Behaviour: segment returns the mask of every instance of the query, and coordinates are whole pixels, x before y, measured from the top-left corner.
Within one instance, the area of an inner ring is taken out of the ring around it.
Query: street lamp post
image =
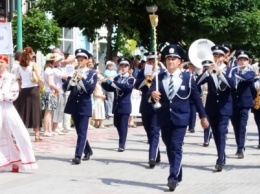
[[[151,23],[151,16],[154,15],[155,15],[155,14],[158,9],[157,5],[153,5],[149,6],[146,6],[146,10],[149,14],[150,20]],[[150,52],[151,52],[155,51],[154,46],[154,32],[155,34],[153,26],[151,26],[150,37],[150,50],[149,48]]]
[[[16,0],[17,6],[17,50],[23,50],[22,35],[22,0]]]
[[[158,79],[158,75],[159,69],[158,65],[157,48],[157,33],[156,28],[158,24],[158,15],[155,15],[155,13],[158,9],[159,8],[155,5],[147,7],[146,6],[147,11],[153,14],[149,14],[149,17],[152,28],[153,36],[151,37],[152,43],[151,47],[150,51],[152,51],[151,49],[153,49],[155,57],[155,63],[154,70],[153,70],[155,73],[155,79],[156,89],[157,93],[159,90]],[[153,107],[157,109],[161,107],[161,105],[159,101],[156,101]]]

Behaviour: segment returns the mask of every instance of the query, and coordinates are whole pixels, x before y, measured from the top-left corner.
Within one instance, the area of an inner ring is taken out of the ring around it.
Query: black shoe
[[[157,157],[156,159],[156,163],[160,163],[161,162],[160,157]]]
[[[176,189],[177,185],[178,184],[170,181],[169,180],[167,186],[168,186],[170,191],[174,191]]]
[[[81,163],[81,159],[78,157],[74,157],[76,158],[72,159],[72,164],[76,164],[77,165]]]
[[[88,153],[86,154],[85,154],[82,160],[85,161],[89,160],[91,158],[89,157],[93,155],[93,153]]]
[[[149,166],[150,168],[154,168],[156,165],[156,161],[154,159],[150,159],[152,160],[149,160]]]
[[[237,158],[239,159],[243,159],[244,157],[244,152],[243,151],[238,153],[237,154]]]
[[[194,133],[195,131],[196,130],[192,128],[188,130],[190,133]]]
[[[218,164],[217,165],[216,163],[215,168],[218,172],[221,172],[223,168],[222,165]]]
[[[118,148],[118,152],[124,152],[125,151],[124,148]]]
[[[203,145],[204,147],[208,147],[209,146],[209,142],[204,142]]]

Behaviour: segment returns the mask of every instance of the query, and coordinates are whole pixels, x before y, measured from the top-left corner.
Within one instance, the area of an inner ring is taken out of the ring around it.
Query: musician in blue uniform
[[[92,115],[92,110],[91,95],[95,88],[97,81],[97,76],[94,71],[87,68],[89,52],[83,49],[78,49],[75,51],[75,55],[78,62],[78,68],[73,77],[69,77],[63,84],[64,91],[71,91],[66,104],[64,112],[71,115],[74,122],[77,134],[77,141],[74,160],[73,158],[72,163],[75,164],[81,164],[81,158],[84,151],[84,158],[89,159],[89,155],[91,155],[91,149],[87,140],[86,141],[89,117],[93,116]]]
[[[208,127],[208,123],[206,115],[196,83],[190,74],[181,72],[180,68],[184,55],[182,48],[177,45],[170,45],[165,47],[163,52],[166,63],[167,71],[163,72],[158,75],[158,83],[157,83],[155,78],[147,94],[147,97],[150,101],[155,102],[160,101],[161,107],[155,110],[157,115],[162,134],[162,138],[166,146],[167,154],[170,166],[170,173],[167,186],[169,187],[170,191],[174,191],[179,182],[182,181],[182,149],[184,138],[189,121],[190,109],[190,100],[193,100],[201,119],[202,128]],[[156,83],[158,86],[158,92],[156,89]]]
[[[218,157],[216,162],[215,169],[219,172],[221,172],[226,161],[225,149],[226,145],[226,136],[228,132],[228,124],[230,117],[232,114],[232,100],[231,96],[230,85],[227,77],[228,71],[226,64],[222,61],[224,61],[224,56],[226,52],[225,48],[221,46],[214,46],[211,48],[213,55],[215,63],[210,65],[207,71],[198,77],[197,85],[200,86],[208,82],[208,93],[206,99],[205,109],[209,120],[210,126],[212,130],[215,143],[216,144],[217,154]]]
[[[254,83],[255,73],[253,69],[249,63],[249,52],[241,50],[236,53],[237,63],[237,67],[232,68],[229,74],[229,77],[231,81],[231,86],[232,90],[231,91],[233,102],[233,114],[231,120],[233,127],[236,139],[237,149],[236,156],[240,159],[244,158],[245,145],[246,137],[246,129],[248,118],[249,109],[253,107],[253,102],[254,98],[252,94],[252,88]]]
[[[254,119],[257,126],[258,132],[258,149],[260,149],[260,72],[258,71],[257,75],[254,79],[254,87],[252,87],[252,92],[254,99],[254,107],[252,108],[252,112],[254,115]]]
[[[149,146],[149,157],[148,159],[150,168],[154,168],[156,164],[160,162],[160,152],[159,147],[160,131],[160,127],[157,121],[157,118],[156,113],[154,109],[153,104],[147,101],[146,95],[151,85],[153,79],[156,72],[154,68],[155,68],[155,57],[154,52],[147,52],[149,53],[145,53],[145,54],[147,61],[145,65],[145,68],[140,71],[138,75],[134,86],[135,86],[136,89],[141,90],[142,94],[142,96],[140,106],[140,112],[142,116],[142,122],[147,135]]]
[[[203,145],[204,147],[208,147],[209,145],[210,140],[212,137],[212,133],[210,127],[210,126],[205,129],[204,130],[204,141]],[[201,94],[203,103],[205,104],[206,98],[208,91],[208,86],[206,82],[204,85],[200,85],[198,88],[200,91],[201,89]],[[214,61],[208,60],[204,60],[203,62],[202,60],[203,72],[201,73],[205,73],[205,71],[207,71],[209,67],[213,62]],[[198,81],[198,77],[197,76],[196,82]]]
[[[195,132],[196,118],[196,107],[193,101],[191,99],[190,103],[190,107],[191,111],[190,112],[190,116],[188,130],[190,133],[194,133]],[[188,70],[190,71],[188,71],[193,77],[195,81],[199,75],[197,70],[195,66],[189,61],[186,62],[187,66],[188,64]]]
[[[105,80],[102,84],[103,89],[109,92],[114,92],[113,112],[114,116],[114,124],[117,129],[119,136],[119,145],[118,152],[123,152],[125,149],[126,140],[127,136],[128,128],[128,122],[129,116],[131,112],[132,107],[131,102],[131,95],[134,85],[134,77],[129,74],[128,72],[130,68],[130,63],[131,63],[129,59],[123,57],[118,60],[119,68],[119,75],[114,78],[115,79],[109,78],[111,80]]]

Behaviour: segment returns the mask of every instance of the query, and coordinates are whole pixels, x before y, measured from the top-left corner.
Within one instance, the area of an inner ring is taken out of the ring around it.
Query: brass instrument
[[[189,48],[188,54],[190,60],[194,66],[200,69],[202,68],[202,61],[207,60],[215,61],[214,60],[213,55],[211,49],[211,47],[215,45],[213,42],[207,39],[199,39],[195,41],[194,41]]]
[[[257,94],[255,99],[254,100],[254,109],[258,110],[260,107],[260,86],[257,91]]]
[[[155,71],[154,69],[151,73],[146,75],[145,78],[145,85],[148,86],[149,89],[152,83],[152,81],[155,75]]]
[[[74,74],[72,78],[70,80],[69,85],[72,86],[76,86],[79,80],[78,77],[80,73],[80,70],[82,65],[80,64],[79,63],[78,69]]]

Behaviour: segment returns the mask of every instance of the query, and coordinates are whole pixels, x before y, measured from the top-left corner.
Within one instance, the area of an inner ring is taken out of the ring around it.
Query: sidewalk
[[[74,130],[64,136],[57,136],[48,138],[44,138],[43,142],[37,143],[33,142],[34,150],[39,166],[39,170],[16,173],[6,172],[0,174],[1,179],[0,184],[0,194],[106,194],[158,194],[168,192],[167,184],[167,180],[169,169],[166,156],[165,147],[162,142],[160,146],[162,162],[153,169],[148,169],[148,147],[146,135],[142,126],[129,129],[126,151],[121,153],[117,152],[118,144],[118,137],[116,129],[112,127],[90,130],[88,134],[88,138],[93,149],[94,154],[89,161],[84,161],[79,165],[71,165],[71,160],[74,154],[76,136]],[[216,159],[216,152],[214,142],[211,141],[210,146],[206,148],[202,146],[203,140],[203,134],[198,121],[195,134],[187,132],[183,149],[184,153],[183,162],[183,180],[174,193],[189,194],[237,194],[241,193],[252,194],[260,193],[260,149],[257,149],[258,139],[257,129],[254,122],[251,114],[248,126],[248,132],[247,149],[245,153],[245,159],[238,160],[235,156],[236,149],[234,136],[230,125],[227,143],[227,164],[221,173],[217,173],[213,172]],[[110,125],[114,119],[110,119],[103,124]],[[135,120],[140,122],[140,117]]]

